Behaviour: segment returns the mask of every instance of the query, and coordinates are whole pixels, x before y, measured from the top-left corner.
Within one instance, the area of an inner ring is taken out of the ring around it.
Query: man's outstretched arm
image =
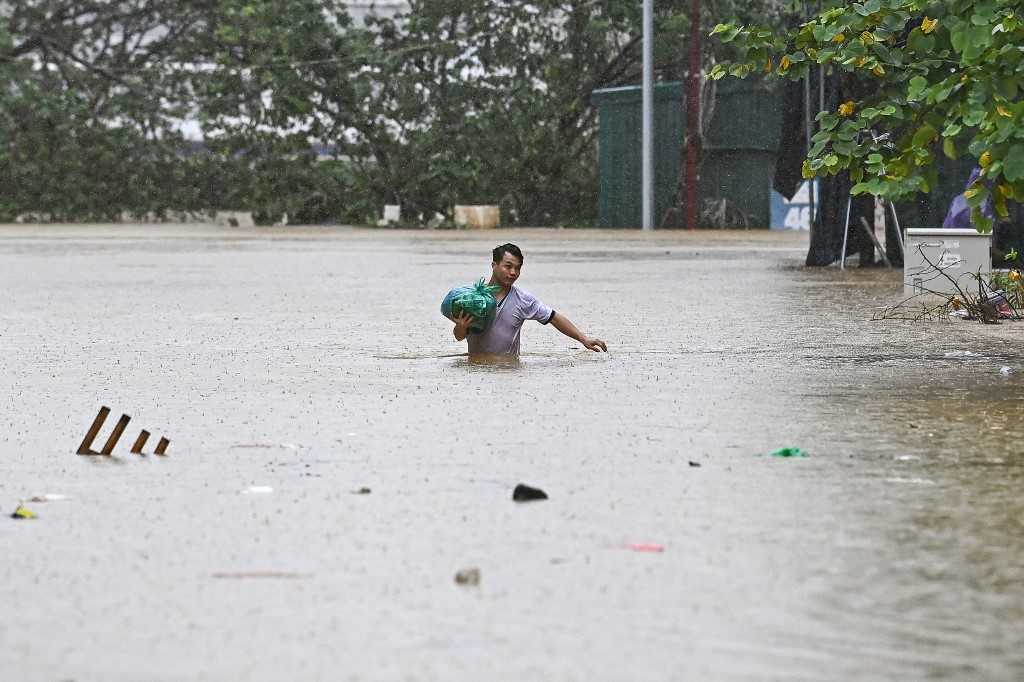
[[[595,337],[589,336],[581,332],[568,318],[561,314],[556,312],[550,320],[550,324],[563,334],[581,343],[587,348],[596,352],[602,351],[607,352],[607,346],[605,342]]]

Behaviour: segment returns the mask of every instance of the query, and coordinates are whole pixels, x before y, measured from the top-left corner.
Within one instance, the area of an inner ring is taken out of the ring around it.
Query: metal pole
[[[689,58],[686,99],[687,103],[686,114],[686,228],[695,230],[698,226],[698,171],[701,153],[702,130],[701,109],[701,68],[702,68],[701,0],[691,0],[691,28],[689,38]]]
[[[897,236],[897,242],[899,246],[901,256],[905,257],[904,244],[904,237],[899,222],[894,204],[891,200],[884,200],[888,205],[893,217],[895,229]]]
[[[819,106],[819,111],[825,111],[825,79],[826,75],[825,72],[826,66],[822,64],[819,68],[818,94]],[[818,0],[818,6],[817,11],[818,15],[822,14],[823,9],[822,4],[822,0]]]
[[[642,78],[642,229],[647,230],[653,229],[653,184],[654,180],[653,173],[653,0],[643,0],[643,55]]]
[[[845,269],[846,250],[847,248],[848,232],[852,203],[852,196],[849,196],[846,211],[846,216],[844,226],[844,230],[841,255],[840,266],[841,270]]]
[[[813,68],[808,64],[807,72],[804,81],[804,93],[805,135],[806,149],[808,153],[812,145],[813,123],[811,113],[812,109],[811,98],[811,79]],[[813,188],[813,180],[805,180],[808,187],[809,219],[809,227],[813,220],[815,213],[815,198]],[[808,10],[808,6],[806,1],[803,6],[805,21],[809,21]]]

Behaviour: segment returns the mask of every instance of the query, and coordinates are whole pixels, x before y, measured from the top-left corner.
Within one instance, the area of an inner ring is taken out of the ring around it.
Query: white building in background
[[[391,17],[400,12],[406,12],[409,8],[409,3],[405,0],[346,0],[345,5],[355,25],[363,25],[366,16],[373,14],[383,17]]]

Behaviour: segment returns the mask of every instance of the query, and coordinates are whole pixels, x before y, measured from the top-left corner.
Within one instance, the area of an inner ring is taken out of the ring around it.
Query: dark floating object
[[[481,575],[479,568],[474,567],[460,570],[455,575],[454,580],[456,584],[468,586],[479,586]]]
[[[352,491],[352,494],[359,495],[366,495],[371,494],[372,490],[368,487],[362,487]]]
[[[700,467],[701,465],[700,463],[692,460],[689,461],[689,466],[692,467]]]
[[[528,486],[524,484],[518,484],[513,491],[512,499],[517,502],[521,502],[548,499],[548,495],[541,489]]]

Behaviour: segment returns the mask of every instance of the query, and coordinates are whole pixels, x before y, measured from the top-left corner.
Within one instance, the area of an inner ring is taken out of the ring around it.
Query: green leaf
[[[935,47],[935,39],[933,35],[925,35],[919,27],[912,30],[908,36],[907,45],[907,49],[919,58],[932,52]]]
[[[965,126],[972,127],[978,126],[983,121],[987,114],[987,110],[982,107],[976,107],[968,110],[962,117],[962,121]]]
[[[991,45],[992,37],[990,30],[987,26],[972,26],[965,30],[965,40],[962,53],[964,62],[972,62],[978,59]]]
[[[836,114],[822,111],[817,115],[816,120],[819,122],[820,130],[825,131],[831,130],[837,126],[840,119]]]
[[[930,144],[937,135],[937,131],[930,124],[926,124],[917,130],[912,139],[912,145],[916,147],[924,147]]]
[[[924,91],[928,86],[928,80],[921,76],[916,76],[910,79],[907,95],[908,101],[916,101],[921,99]]]
[[[724,43],[728,43],[734,40],[742,31],[742,27],[732,27],[726,30],[720,39]]]
[[[942,132],[942,137],[954,137],[960,133],[962,129],[962,125],[955,123],[951,123],[946,126]]]
[[[900,63],[900,61],[895,57],[893,52],[882,42],[874,42],[871,47],[880,60],[888,64]]]
[[[830,63],[836,55],[836,51],[831,49],[822,49],[817,54],[816,61],[820,64],[824,65]]]
[[[995,0],[980,0],[974,4],[974,11],[971,17],[971,23],[976,26],[987,26],[992,23],[997,8]]]
[[[856,145],[849,141],[837,141],[833,143],[833,149],[835,152],[844,156],[851,156],[856,147]]]
[[[958,156],[956,145],[952,137],[946,137],[943,141],[943,153],[949,158],[955,160]]]
[[[991,233],[994,222],[983,213],[980,206],[974,206],[971,211],[971,221],[979,233],[986,234]]]
[[[998,82],[999,91],[1002,96],[1009,100],[1016,98],[1020,82],[1019,76],[1013,75],[1002,74],[1001,78]]]
[[[872,178],[872,179],[855,184],[851,190],[851,195],[870,194],[877,195],[883,192],[883,188],[882,181],[877,178]]]
[[[1010,147],[1003,160],[1004,165],[1003,172],[1004,177],[1010,182],[1013,183],[1024,179],[1024,143],[1016,143]]]
[[[750,66],[747,64],[737,64],[732,66],[729,70],[730,75],[741,79],[746,77],[750,72]]]

